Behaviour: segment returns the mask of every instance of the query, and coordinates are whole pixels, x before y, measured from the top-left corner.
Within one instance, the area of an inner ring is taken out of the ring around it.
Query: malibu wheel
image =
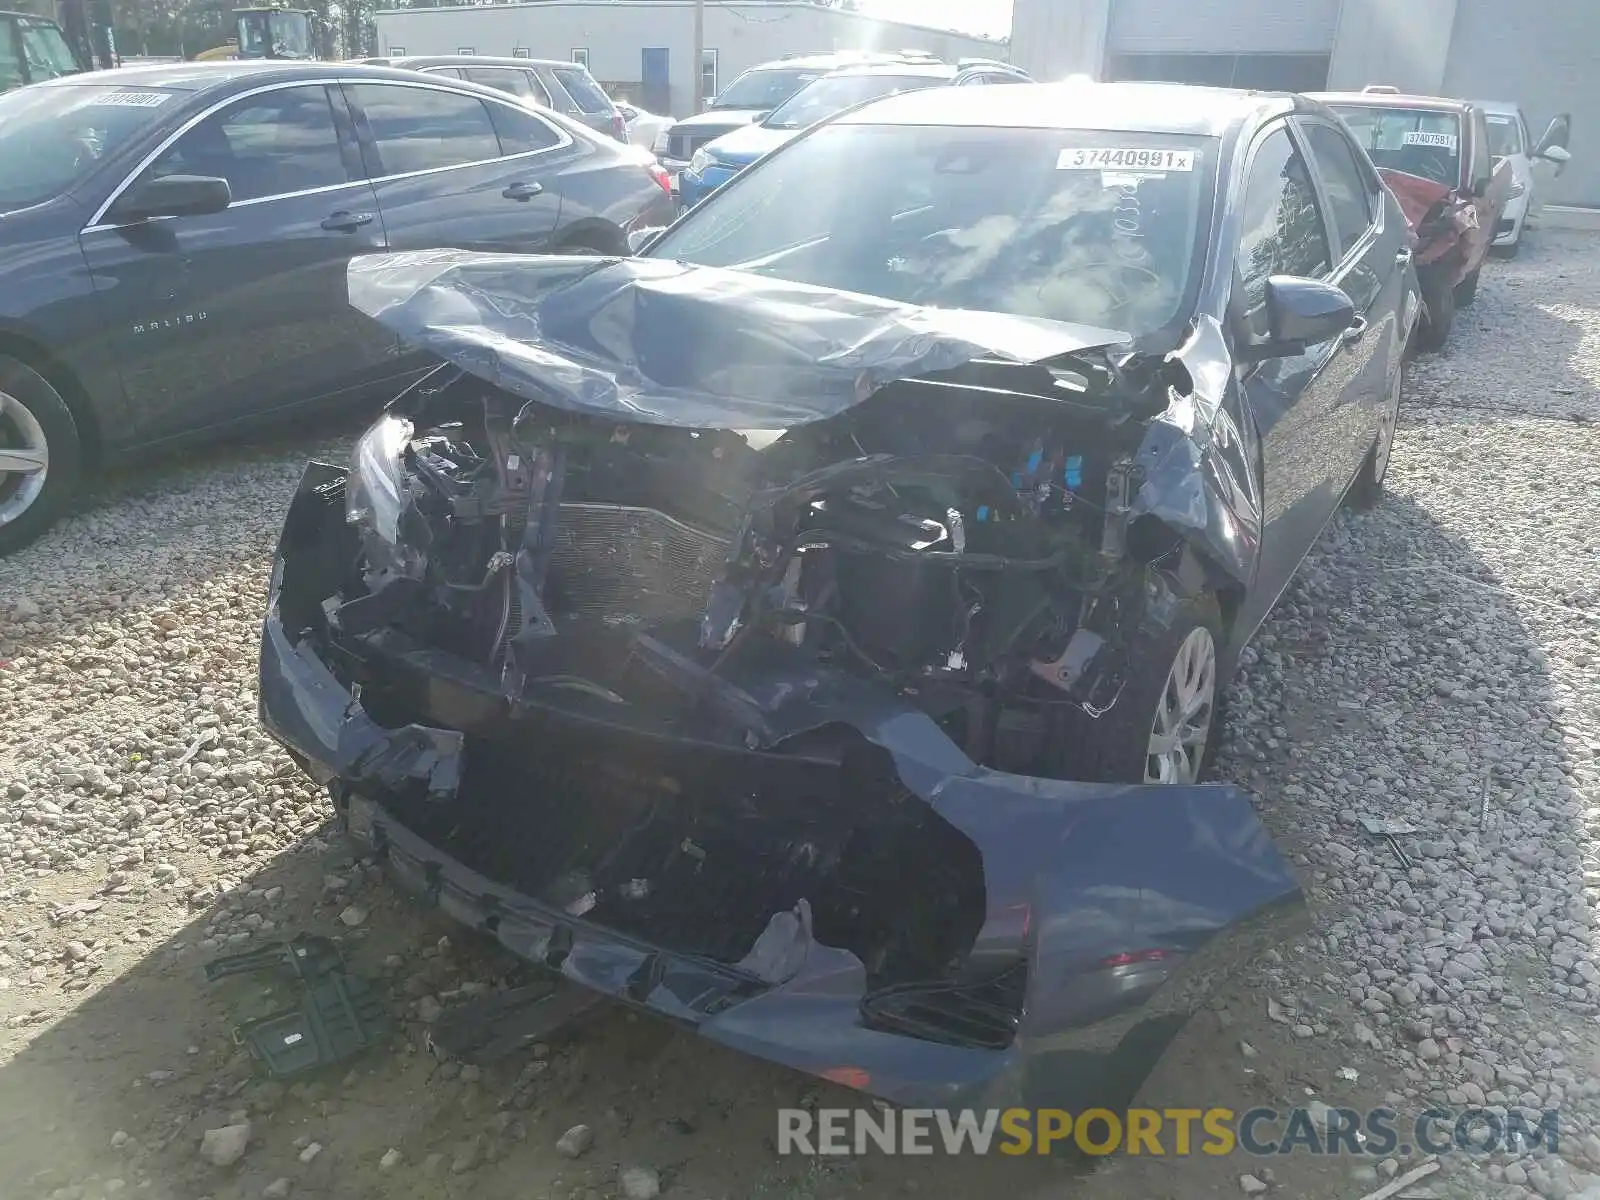
[[[81,468],[81,444],[75,420],[57,390],[33,369],[12,357],[0,356],[0,556],[15,551],[40,536],[55,520],[77,484]]]

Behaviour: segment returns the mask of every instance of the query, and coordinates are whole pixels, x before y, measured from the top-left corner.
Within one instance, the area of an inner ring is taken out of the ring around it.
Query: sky
[[[1008,36],[1011,14],[1011,0],[861,0],[860,11],[882,18],[998,36]]]

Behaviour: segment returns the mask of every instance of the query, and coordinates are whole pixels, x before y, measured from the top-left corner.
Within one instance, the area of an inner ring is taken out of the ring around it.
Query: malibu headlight
[[[706,169],[713,165],[716,160],[707,149],[702,148],[695,151],[690,160],[690,171],[697,175],[703,175]]]
[[[371,532],[390,547],[398,543],[400,521],[406,502],[403,454],[414,432],[412,421],[387,414],[369,428],[357,442],[352,455],[351,472],[346,487],[346,520]]]

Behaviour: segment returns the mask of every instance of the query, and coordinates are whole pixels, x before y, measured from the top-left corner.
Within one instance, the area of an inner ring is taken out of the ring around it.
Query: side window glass
[[[1310,123],[1303,126],[1311,153],[1318,165],[1328,200],[1331,221],[1346,251],[1362,236],[1373,221],[1370,192],[1353,150],[1346,138],[1330,126],[1318,123]]]
[[[526,74],[522,70],[501,68],[485,68],[463,67],[460,72],[465,80],[521,97],[529,96]]]
[[[280,89],[248,98],[202,121],[173,144],[149,169],[154,177],[182,174],[222,177],[228,181],[234,203],[350,182],[340,150],[330,100],[321,84]]]
[[[552,107],[551,96],[544,83],[534,70],[523,71],[528,89],[527,94],[537,103],[546,107]]]
[[[490,103],[488,107],[503,155],[512,155],[550,149],[560,144],[561,138],[551,126],[532,113],[502,103]]]
[[[353,103],[365,112],[381,162],[374,175],[390,175],[462,165],[497,158],[501,153],[498,138],[483,101],[473,96],[433,88],[371,83],[346,85]]]
[[[25,82],[21,58],[17,50],[14,32],[15,26],[11,19],[0,17],[0,91],[5,91],[22,86]]]
[[[449,66],[442,67],[429,67],[421,69],[423,73],[442,76],[455,79],[462,78],[462,73],[459,69]]]
[[[1242,209],[1242,231],[1237,262],[1238,279],[1244,290],[1239,307],[1257,332],[1265,332],[1264,298],[1267,279],[1273,275],[1291,275],[1312,278],[1325,277],[1331,268],[1328,241],[1305,164],[1285,130],[1280,127],[1268,135],[1258,147],[1246,180]]]

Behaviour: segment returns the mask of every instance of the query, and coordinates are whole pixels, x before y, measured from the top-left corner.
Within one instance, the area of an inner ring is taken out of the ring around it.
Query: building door
[[[646,47],[641,50],[641,103],[646,110],[665,115],[674,115],[672,107],[668,47]]]

